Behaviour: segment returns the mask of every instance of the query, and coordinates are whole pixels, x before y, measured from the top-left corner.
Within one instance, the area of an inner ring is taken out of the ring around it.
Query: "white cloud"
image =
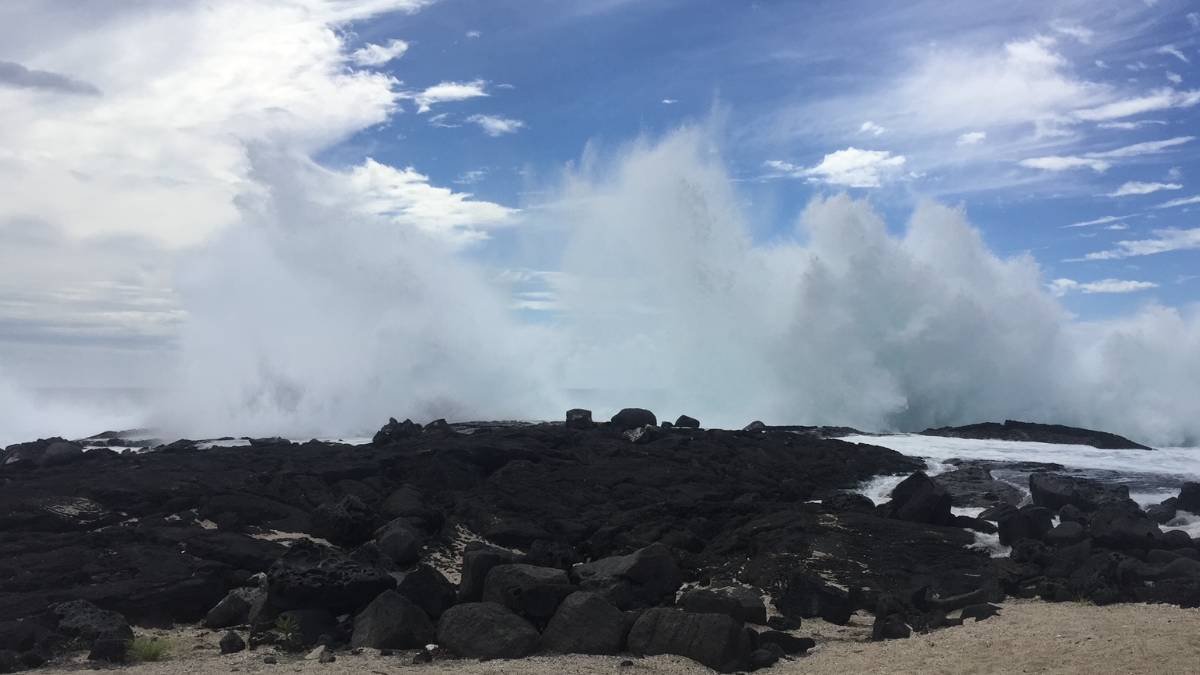
[[[362,66],[379,66],[401,57],[406,53],[410,45],[406,41],[398,39],[392,39],[386,45],[368,44],[352,53],[351,60],[355,63]]]
[[[1089,168],[1098,173],[1102,173],[1111,167],[1111,163],[1103,160],[1085,157],[1071,156],[1045,156],[1020,160],[1018,164],[1025,167],[1054,172],[1065,171],[1078,168]]]
[[[1109,225],[1104,228],[1105,230],[1116,231],[1122,231],[1128,229],[1128,225],[1123,223],[1114,223],[1116,224]]]
[[[1078,25],[1061,22],[1054,22],[1050,25],[1054,31],[1072,38],[1083,44],[1089,44],[1094,36],[1094,31]]]
[[[1078,222],[1062,226],[1065,228],[1075,228],[1086,227],[1099,224],[1110,223],[1121,219],[1116,216],[1109,215],[1091,220]]]
[[[678,100],[676,99],[669,98],[665,98],[661,100],[661,103],[667,105],[672,105],[678,102]]]
[[[1148,239],[1119,241],[1115,248],[1107,250],[1088,253],[1082,260],[1092,261],[1097,260],[1110,260],[1151,255],[1175,251],[1200,249],[1200,228],[1184,229],[1168,228],[1154,231],[1154,237]]]
[[[1182,188],[1182,185],[1175,183],[1129,181],[1123,184],[1115,191],[1107,194],[1107,196],[1116,197],[1135,195],[1144,195],[1166,190],[1178,190]]]
[[[345,178],[356,197],[355,202],[364,213],[387,218],[399,224],[416,228],[456,243],[464,243],[486,237],[485,228],[511,224],[517,212],[513,209],[489,202],[473,200],[471,195],[432,185],[427,177],[411,167],[399,169],[368,158],[365,162],[349,171]]]
[[[1164,75],[1169,81],[1176,85],[1181,84],[1183,80],[1182,76],[1174,72],[1169,71]]]
[[[887,130],[883,127],[871,121],[864,121],[859,129],[860,133],[866,133],[875,136],[880,136]]]
[[[451,116],[449,113],[439,113],[428,118],[428,123],[432,126],[440,128],[456,128],[461,127],[461,125],[450,122]]]
[[[482,80],[479,79],[467,82],[445,81],[427,88],[421,92],[405,94],[417,104],[419,113],[425,113],[430,111],[432,106],[441,103],[456,102],[489,95],[486,91],[486,83]]]
[[[470,30],[465,33],[467,38],[472,39],[476,39],[481,37],[482,33],[478,30]]]
[[[1163,120],[1139,120],[1137,121],[1111,122],[1102,122],[1095,125],[1099,128],[1111,129],[1130,130],[1149,125],[1165,125],[1168,123]]]
[[[1078,110],[1073,113],[1076,118],[1086,121],[1101,121],[1118,119],[1152,111],[1176,108],[1188,108],[1200,103],[1200,91],[1177,91],[1165,87],[1148,95],[1117,100],[1097,106]]]
[[[958,138],[956,144],[959,146],[966,146],[979,144],[985,140],[987,136],[986,132],[980,131],[974,131],[961,134]]]
[[[1107,159],[1118,158],[1125,158],[1157,153],[1166,149],[1191,142],[1196,137],[1190,136],[1183,136],[1157,141],[1144,142],[1121,147],[1107,151],[1087,153],[1086,157]]]
[[[497,137],[506,134],[515,133],[526,126],[524,122],[520,120],[489,115],[477,114],[467,118],[467,121],[478,125],[488,136]]]
[[[1160,209],[1171,208],[1196,204],[1200,204],[1200,195],[1195,195],[1195,196],[1171,200],[1158,205],[1154,208]]]
[[[462,184],[467,185],[476,183],[483,179],[488,173],[488,169],[478,169],[463,172],[454,182],[457,184]]]
[[[1172,56],[1178,59],[1184,63],[1190,63],[1190,61],[1185,54],[1173,45],[1167,45],[1157,49],[1158,53]]]
[[[826,154],[820,163],[810,168],[805,168],[779,160],[769,160],[765,164],[778,172],[795,177],[805,177],[812,181],[841,186],[861,188],[879,187],[883,179],[896,172],[905,164],[906,158],[901,155],[894,155],[888,151],[873,151],[850,147],[845,149]]]
[[[1103,69],[1107,69],[1108,67],[1107,63],[1101,59],[1097,59],[1092,63],[1098,68]]]
[[[1124,294],[1157,288],[1158,284],[1152,282],[1116,279],[1111,278],[1092,282],[1080,282],[1067,278],[1058,278],[1048,284],[1049,289],[1053,295],[1060,297],[1072,292],[1081,292],[1085,294]]]
[[[1200,12],[1191,12],[1186,15],[1186,17],[1189,22],[1194,29],[1200,29]]]

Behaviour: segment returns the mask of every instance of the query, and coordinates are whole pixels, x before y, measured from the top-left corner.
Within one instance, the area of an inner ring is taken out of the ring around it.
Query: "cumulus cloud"
[[[1172,183],[1130,181],[1124,183],[1116,190],[1106,195],[1112,197],[1118,197],[1134,195],[1143,195],[1166,190],[1180,190],[1183,186],[1179,184]]]
[[[1086,294],[1123,294],[1137,292],[1157,288],[1158,284],[1152,282],[1116,279],[1110,278],[1092,282],[1080,282],[1067,278],[1059,278],[1049,282],[1048,287],[1053,295],[1061,297],[1073,292],[1080,292]]]
[[[1186,229],[1167,228],[1153,231],[1154,237],[1148,239],[1119,241],[1114,248],[1086,254],[1082,260],[1110,260],[1153,255],[1169,252],[1200,249],[1200,228]]]
[[[20,64],[7,61],[0,61],[0,86],[6,86],[47,91],[70,94],[99,96],[101,91],[93,85],[55,72],[39,70],[32,70]]]
[[[467,121],[477,125],[489,136],[496,137],[517,132],[526,126],[524,122],[520,120],[491,115],[477,114],[467,118]]]
[[[963,146],[976,145],[984,141],[987,136],[986,132],[980,131],[974,131],[961,134],[955,143],[959,146]]]
[[[386,45],[368,44],[352,53],[351,60],[355,63],[362,66],[379,66],[401,57],[407,52],[410,46],[408,42],[398,39],[392,39]]]
[[[875,136],[879,136],[886,132],[885,128],[871,121],[864,121],[860,127],[860,133],[866,133]]]
[[[769,168],[783,175],[794,177],[805,177],[812,181],[847,187],[866,188],[879,187],[883,180],[893,175],[904,166],[906,159],[903,155],[894,155],[888,151],[863,150],[853,147],[827,154],[816,166],[805,168],[780,160],[769,160],[764,164]]]
[[[486,89],[486,83],[482,80],[476,80],[463,82],[447,81],[431,86],[419,92],[407,94],[407,97],[412,99],[417,105],[419,114],[431,111],[433,105],[449,102],[455,102],[488,96]]]

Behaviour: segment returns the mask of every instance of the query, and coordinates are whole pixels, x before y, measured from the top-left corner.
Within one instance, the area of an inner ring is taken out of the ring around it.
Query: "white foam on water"
[[[1164,531],[1175,530],[1180,530],[1185,532],[1194,539],[1200,539],[1200,514],[1197,514],[1185,511],[1178,511],[1175,517],[1160,528]]]

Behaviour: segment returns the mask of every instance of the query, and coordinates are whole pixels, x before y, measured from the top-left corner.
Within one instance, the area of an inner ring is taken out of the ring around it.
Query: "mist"
[[[525,213],[529,223],[555,222],[566,231],[554,286],[561,312],[540,321],[512,312],[510,298],[480,261],[421,229],[362,214],[338,186],[341,175],[287,153],[251,152],[257,189],[239,200],[240,222],[198,253],[177,284],[189,317],[180,333],[179,370],[164,374],[170,389],[154,410],[153,423],[181,435],[347,436],[368,433],[389,417],[559,419],[565,408],[587,403],[602,418],[624,406],[648,406],[665,419],[687,412],[711,426],[740,426],[750,422],[849,425],[868,430],[912,431],[934,426],[1011,418],[1097,427],[1160,445],[1196,444],[1200,438],[1200,315],[1150,304],[1134,315],[1110,322],[1077,322],[1048,291],[1043,273],[1031,256],[1000,257],[989,250],[963,210],[925,200],[894,234],[868,201],[838,194],[813,199],[784,238],[759,243],[709,129],[688,126],[658,139],[641,139],[602,159],[590,152],[555,184],[548,204]]]

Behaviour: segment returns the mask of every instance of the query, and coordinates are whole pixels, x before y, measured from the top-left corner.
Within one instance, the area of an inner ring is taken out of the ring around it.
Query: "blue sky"
[[[457,185],[485,199],[516,207],[537,202],[534,176],[550,177],[591,141],[612,147],[640,134],[655,136],[685,122],[718,118],[721,149],[763,240],[790,229],[799,210],[812,196],[842,190],[868,195],[898,228],[917,199],[927,196],[964,207],[998,254],[1033,253],[1051,278],[1073,279],[1079,286],[1061,286],[1067,306],[1085,316],[1105,316],[1153,299],[1172,305],[1195,301],[1200,293],[1200,252],[1193,250],[1102,260],[1064,262],[1118,247],[1118,241],[1157,240],[1156,230],[1195,228],[1195,206],[1155,208],[1197,194],[1197,72],[1200,17],[1187,2],[1152,3],[909,3],[897,12],[869,2],[443,2],[413,14],[390,14],[352,25],[352,45],[407,41],[407,52],[381,67],[416,92],[443,82],[475,83],[488,95],[438,104],[421,114],[413,107],[323,153],[324,162],[353,164],[367,154],[391,165],[412,164],[438,184]],[[905,158],[902,166],[881,173],[876,187],[858,187],[844,176],[801,175],[828,155],[851,148]],[[519,121],[519,127],[490,136],[470,120],[478,114]],[[1077,168],[1031,168],[1020,163],[1043,157],[1082,157]],[[1085,285],[1107,279],[1143,282],[1140,291],[1118,293]],[[1076,228],[1064,226],[1103,218],[1114,220]],[[1160,150],[1137,144],[1172,142]]]
[[[9,0],[0,11],[0,252],[0,370],[27,381],[142,381],[165,363],[189,311],[178,288],[197,252],[245,221],[245,206],[272,188],[258,176],[255,161],[265,147],[302,158],[357,209],[442,238],[462,256],[481,260],[492,270],[556,272],[563,234],[537,220],[562,183],[564,169],[590,156],[613,155],[636,138],[660,139],[682,125],[701,125],[715,141],[754,239],[765,245],[795,237],[796,218],[812,198],[845,192],[871,201],[897,235],[925,197],[962,208],[998,256],[1032,255],[1042,267],[1046,288],[1083,320],[1123,316],[1153,303],[1181,309],[1200,300],[1200,183],[1200,6],[1179,0],[1101,2],[907,3],[636,0],[198,0],[77,3],[70,0]]]

